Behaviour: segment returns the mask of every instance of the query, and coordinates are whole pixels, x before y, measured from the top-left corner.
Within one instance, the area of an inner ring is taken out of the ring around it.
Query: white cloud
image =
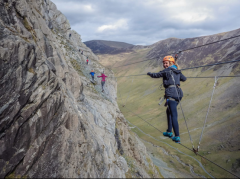
[[[181,13],[174,16],[172,17],[178,20],[180,20],[191,23],[203,21],[207,19],[213,18],[213,16],[207,13],[202,13],[188,12],[184,12],[186,13]]]
[[[122,29],[126,29],[128,28],[128,24],[126,19],[121,19],[119,20],[115,23],[108,25],[103,25],[99,27],[98,27],[97,31],[100,32],[102,32],[108,30],[115,30]]]
[[[93,11],[93,9],[91,5],[84,5],[83,7],[85,11]]]
[[[240,5],[240,0],[166,0],[85,0],[52,0],[57,6],[59,10],[65,14],[74,30],[81,34],[83,41],[94,40],[104,40],[121,41],[133,44],[147,44],[149,45],[162,39],[165,39],[170,37],[183,38],[187,38],[196,37],[202,35],[209,35],[229,31],[240,28],[240,23],[239,21],[240,13],[239,9]]]
[[[58,9],[61,10],[63,9],[64,11],[64,13],[74,13],[76,14],[80,12],[89,13],[94,12],[94,10],[91,4],[86,4],[76,3],[69,1],[70,2],[66,1],[62,2],[61,1],[56,3]]]
[[[169,12],[166,14],[171,18],[175,19],[176,20],[180,20],[188,23],[192,23],[199,22],[212,19],[214,18],[214,14],[211,8],[212,7],[204,6],[203,6],[195,1],[195,3],[192,2],[194,1],[183,0],[173,1],[175,0],[170,0],[170,1],[164,4],[164,6],[165,12]]]

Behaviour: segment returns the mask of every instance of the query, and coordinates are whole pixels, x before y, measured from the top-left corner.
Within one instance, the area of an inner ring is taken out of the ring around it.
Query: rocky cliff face
[[[0,0],[0,111],[0,177],[34,177],[38,178],[57,177],[149,177],[159,177],[160,175],[147,154],[145,146],[128,130],[128,126],[118,107],[116,100],[116,82],[114,78],[108,78],[104,93],[101,93],[100,78],[95,86],[91,83],[89,73],[94,68],[97,75],[104,70],[108,77],[113,77],[113,72],[105,68],[98,63],[98,58],[81,41],[81,36],[71,29],[69,22],[50,0]],[[91,60],[89,65],[85,64],[87,56]],[[83,55],[79,52],[83,50]]]

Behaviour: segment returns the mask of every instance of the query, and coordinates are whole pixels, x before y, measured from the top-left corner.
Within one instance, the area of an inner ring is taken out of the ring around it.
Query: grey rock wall
[[[50,0],[0,0],[0,177],[23,177],[38,178],[61,177],[67,178],[88,177],[115,177],[120,178],[125,177],[129,169],[129,164],[126,160],[131,157],[138,169],[139,176],[148,177],[159,177],[156,169],[154,176],[147,173],[149,165],[153,166],[152,162],[140,157],[147,155],[145,146],[136,137],[131,135],[126,124],[122,126],[124,133],[119,135],[120,140],[130,142],[123,142],[124,148],[124,154],[120,154],[115,136],[116,118],[124,121],[124,117],[119,110],[116,100],[117,83],[114,78],[108,78],[105,88],[105,93],[101,93],[100,79],[97,79],[97,84],[93,85],[90,81],[89,71],[93,68],[98,76],[104,70],[108,77],[114,77],[113,72],[98,63],[98,58],[81,41],[81,36],[72,30],[67,19]],[[89,65],[85,64],[87,56],[91,60]],[[80,54],[79,49],[84,52],[84,56]]]

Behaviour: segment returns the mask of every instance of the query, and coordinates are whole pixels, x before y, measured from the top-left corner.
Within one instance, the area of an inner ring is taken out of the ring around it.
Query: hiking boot
[[[163,135],[167,137],[172,138],[173,137],[173,133],[171,132],[163,132]]]
[[[180,137],[179,136],[175,136],[171,139],[177,143],[180,143]]]

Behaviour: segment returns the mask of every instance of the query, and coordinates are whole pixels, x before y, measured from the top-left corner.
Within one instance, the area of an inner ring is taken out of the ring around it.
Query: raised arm
[[[187,80],[187,79],[181,72],[180,77],[180,81],[184,81],[183,82]]]
[[[158,78],[163,77],[163,73],[161,71],[157,73],[153,73],[149,72],[146,74],[150,76],[153,78]]]

